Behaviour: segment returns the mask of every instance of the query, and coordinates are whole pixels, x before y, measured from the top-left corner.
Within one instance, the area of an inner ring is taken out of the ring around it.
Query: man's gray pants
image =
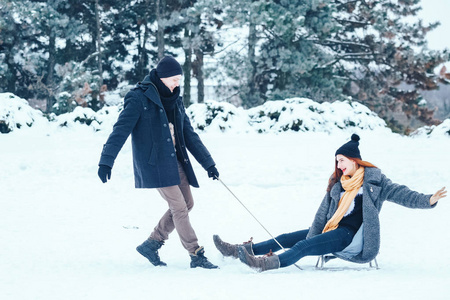
[[[189,253],[194,253],[199,247],[197,237],[189,219],[189,211],[193,208],[194,202],[187,177],[180,162],[178,162],[178,169],[181,181],[179,185],[166,187],[156,189],[167,202],[169,206],[169,210],[162,217],[150,236],[150,239],[161,241],[167,240],[170,233],[175,229],[179,235],[182,244]]]

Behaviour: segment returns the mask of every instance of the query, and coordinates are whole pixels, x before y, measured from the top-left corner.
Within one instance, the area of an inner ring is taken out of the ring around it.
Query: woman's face
[[[346,157],[342,155],[338,154],[336,157],[337,165],[338,169],[342,170],[343,174],[343,175],[352,176],[353,176],[358,168],[358,166],[356,162],[352,160],[351,160]]]

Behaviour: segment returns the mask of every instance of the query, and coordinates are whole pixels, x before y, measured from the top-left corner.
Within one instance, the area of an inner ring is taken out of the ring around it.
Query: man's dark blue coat
[[[131,132],[135,184],[135,188],[156,188],[177,185],[181,183],[178,171],[177,159],[170,132],[168,119],[156,88],[152,83],[144,87],[139,84],[127,93],[124,102],[124,109],[120,114],[106,143],[103,147],[99,165],[106,165],[112,168],[116,158]],[[181,150],[183,159],[182,164],[190,184],[195,187],[199,186],[186,150],[190,152],[205,170],[216,164],[199,137],[194,131],[185,110],[181,97],[177,97],[175,110],[176,142]]]

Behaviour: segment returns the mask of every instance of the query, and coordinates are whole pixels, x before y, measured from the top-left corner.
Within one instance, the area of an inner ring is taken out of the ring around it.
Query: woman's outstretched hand
[[[447,190],[446,192],[445,187],[444,187],[439,190],[432,196],[431,195],[430,201],[430,205],[434,205],[439,200],[447,196]]]

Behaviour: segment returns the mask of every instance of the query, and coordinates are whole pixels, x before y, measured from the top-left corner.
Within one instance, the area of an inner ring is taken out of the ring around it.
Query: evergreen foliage
[[[224,99],[237,95],[242,105],[247,108],[263,104],[267,101],[295,97],[307,97],[323,103],[349,99],[365,104],[385,119],[392,128],[403,132],[408,129],[397,121],[397,115],[402,114],[423,124],[434,125],[433,111],[420,103],[419,90],[436,89],[438,80],[432,71],[438,64],[449,59],[448,52],[428,51],[425,36],[439,24],[426,25],[412,19],[420,9],[420,0],[188,0],[136,0],[132,1],[92,0],[0,0],[0,92],[11,92],[23,98],[47,100],[47,112],[61,113],[73,110],[77,106],[89,107],[96,111],[104,105],[104,91],[115,89],[123,81],[133,84],[142,79],[164,54],[178,56],[184,54],[184,97],[186,107],[192,102],[202,102],[204,98],[204,81],[209,78],[215,80]],[[233,41],[224,39],[229,29],[237,29],[242,47],[233,47]],[[199,98],[191,100],[191,82],[195,77]],[[401,90],[397,87],[403,82],[412,86],[412,90]],[[207,65],[206,61],[216,61],[215,65]]]

